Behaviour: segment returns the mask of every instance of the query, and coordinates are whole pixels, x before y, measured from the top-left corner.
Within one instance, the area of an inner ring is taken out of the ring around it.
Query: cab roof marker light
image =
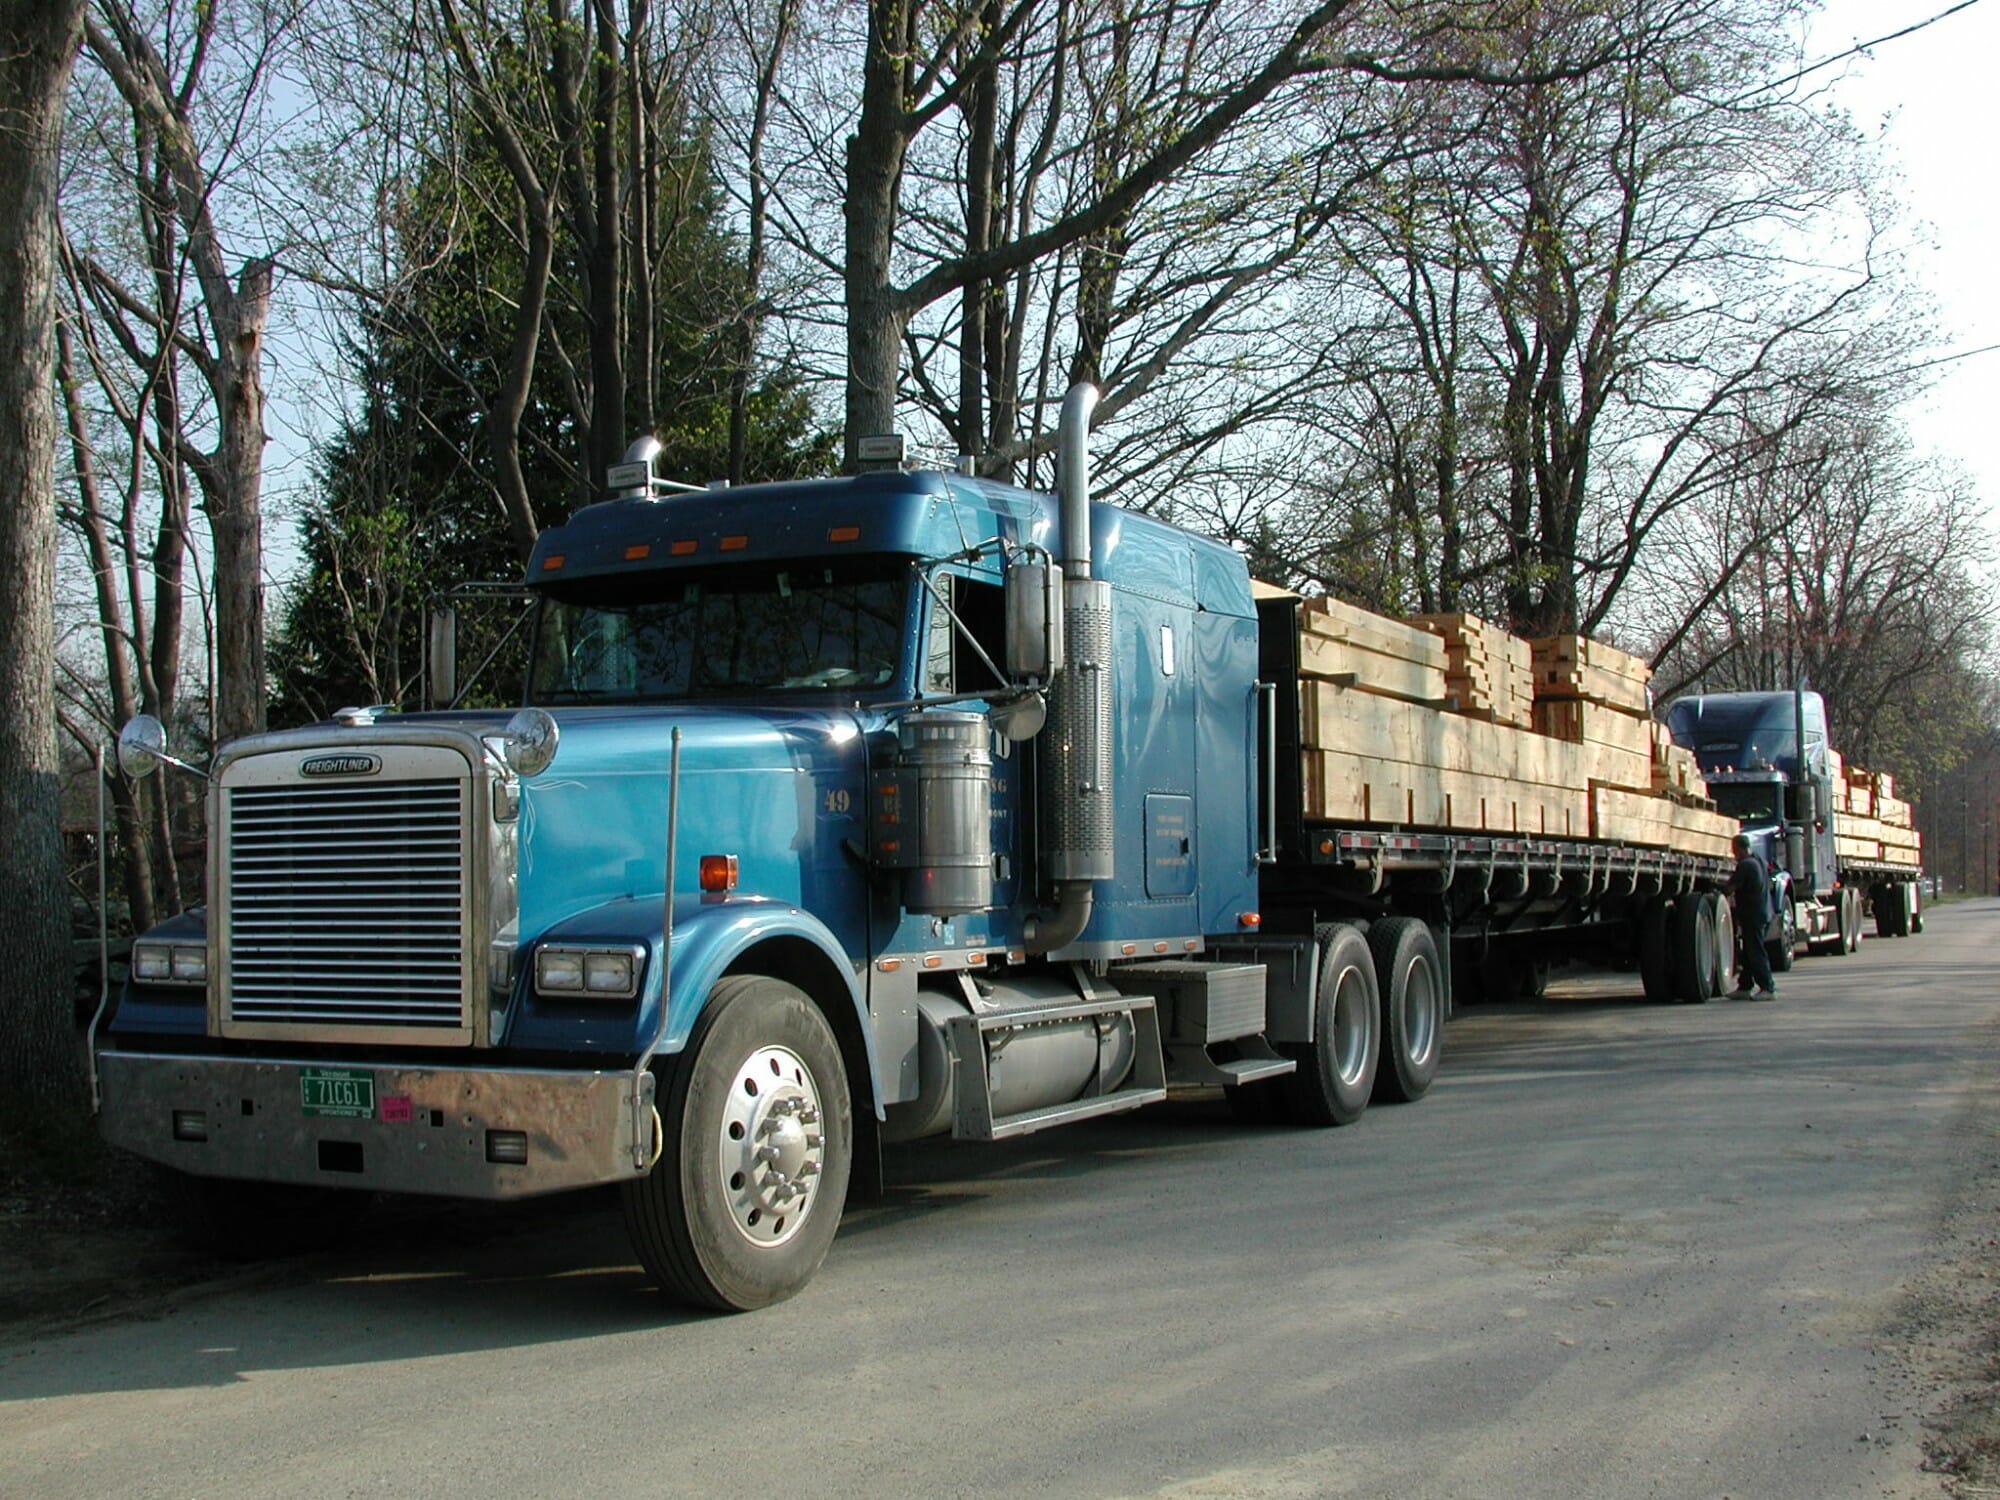
[[[856,525],[831,527],[828,533],[828,543],[842,543],[855,541],[859,539],[862,529]]]
[[[650,544],[636,544],[624,548],[624,559],[628,561],[634,561],[646,559],[650,556],[651,550]]]
[[[686,556],[695,553],[698,547],[698,542],[694,539],[682,539],[671,542],[669,549],[670,555],[677,556]]]
[[[748,546],[748,536],[740,534],[722,537],[719,544],[721,551],[731,551],[742,550]]]

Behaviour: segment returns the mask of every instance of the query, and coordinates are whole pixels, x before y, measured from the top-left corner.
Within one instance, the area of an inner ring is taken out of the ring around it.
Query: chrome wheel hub
[[[826,1156],[820,1094],[811,1072],[802,1059],[787,1048],[766,1045],[745,1058],[732,1079],[717,1143],[719,1174],[731,1221],[746,1240],[762,1248],[788,1241],[804,1223],[815,1201]]]

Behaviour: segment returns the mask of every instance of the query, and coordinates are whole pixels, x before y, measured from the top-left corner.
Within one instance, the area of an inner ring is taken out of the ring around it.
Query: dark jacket
[[[1729,883],[1729,887],[1739,925],[1750,922],[1760,926],[1769,920],[1771,887],[1769,874],[1762,860],[1753,853],[1740,858]]]

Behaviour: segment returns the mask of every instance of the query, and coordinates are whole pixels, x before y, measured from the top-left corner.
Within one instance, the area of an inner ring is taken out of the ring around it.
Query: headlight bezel
[[[208,977],[207,948],[205,942],[142,939],[133,943],[129,973],[134,983],[150,987],[193,989],[206,989]]]
[[[533,988],[537,998],[576,1003],[622,1003],[637,999],[644,981],[647,950],[642,944],[558,942],[537,945],[533,962]]]

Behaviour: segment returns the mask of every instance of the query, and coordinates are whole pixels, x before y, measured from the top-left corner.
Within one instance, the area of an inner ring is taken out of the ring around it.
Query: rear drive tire
[[[1858,952],[1862,939],[1862,893],[1858,886],[1843,887],[1842,934],[1845,952],[1851,954]]]
[[[1366,937],[1374,964],[1382,1017],[1380,1058],[1372,1096],[1376,1102],[1413,1102],[1423,1097],[1434,1080],[1440,1063],[1446,1006],[1444,979],[1435,941],[1426,923],[1410,917],[1393,917],[1373,922]]]
[[[792,1296],[808,1282],[826,1257],[841,1217],[851,1169],[853,1131],[848,1083],[838,1043],[826,1018],[804,993],[789,983],[763,976],[729,976],[718,982],[668,1080],[660,1115],[665,1140],[654,1171],[623,1186],[622,1202],[628,1233],[644,1267],[672,1297],[694,1305],[726,1311],[757,1309]]]
[[[1346,924],[1327,924],[1316,929],[1321,955],[1316,987],[1313,1044],[1284,1048],[1299,1064],[1294,1073],[1280,1079],[1292,1122],[1317,1128],[1352,1123],[1365,1112],[1374,1088],[1380,1053],[1381,1006],[1369,944],[1358,929]]]
[[[1656,895],[1646,900],[1638,915],[1638,966],[1646,998],[1656,1003],[1664,1003],[1674,999],[1674,986],[1671,967],[1668,961],[1669,939],[1674,907],[1672,899],[1664,895]]]

